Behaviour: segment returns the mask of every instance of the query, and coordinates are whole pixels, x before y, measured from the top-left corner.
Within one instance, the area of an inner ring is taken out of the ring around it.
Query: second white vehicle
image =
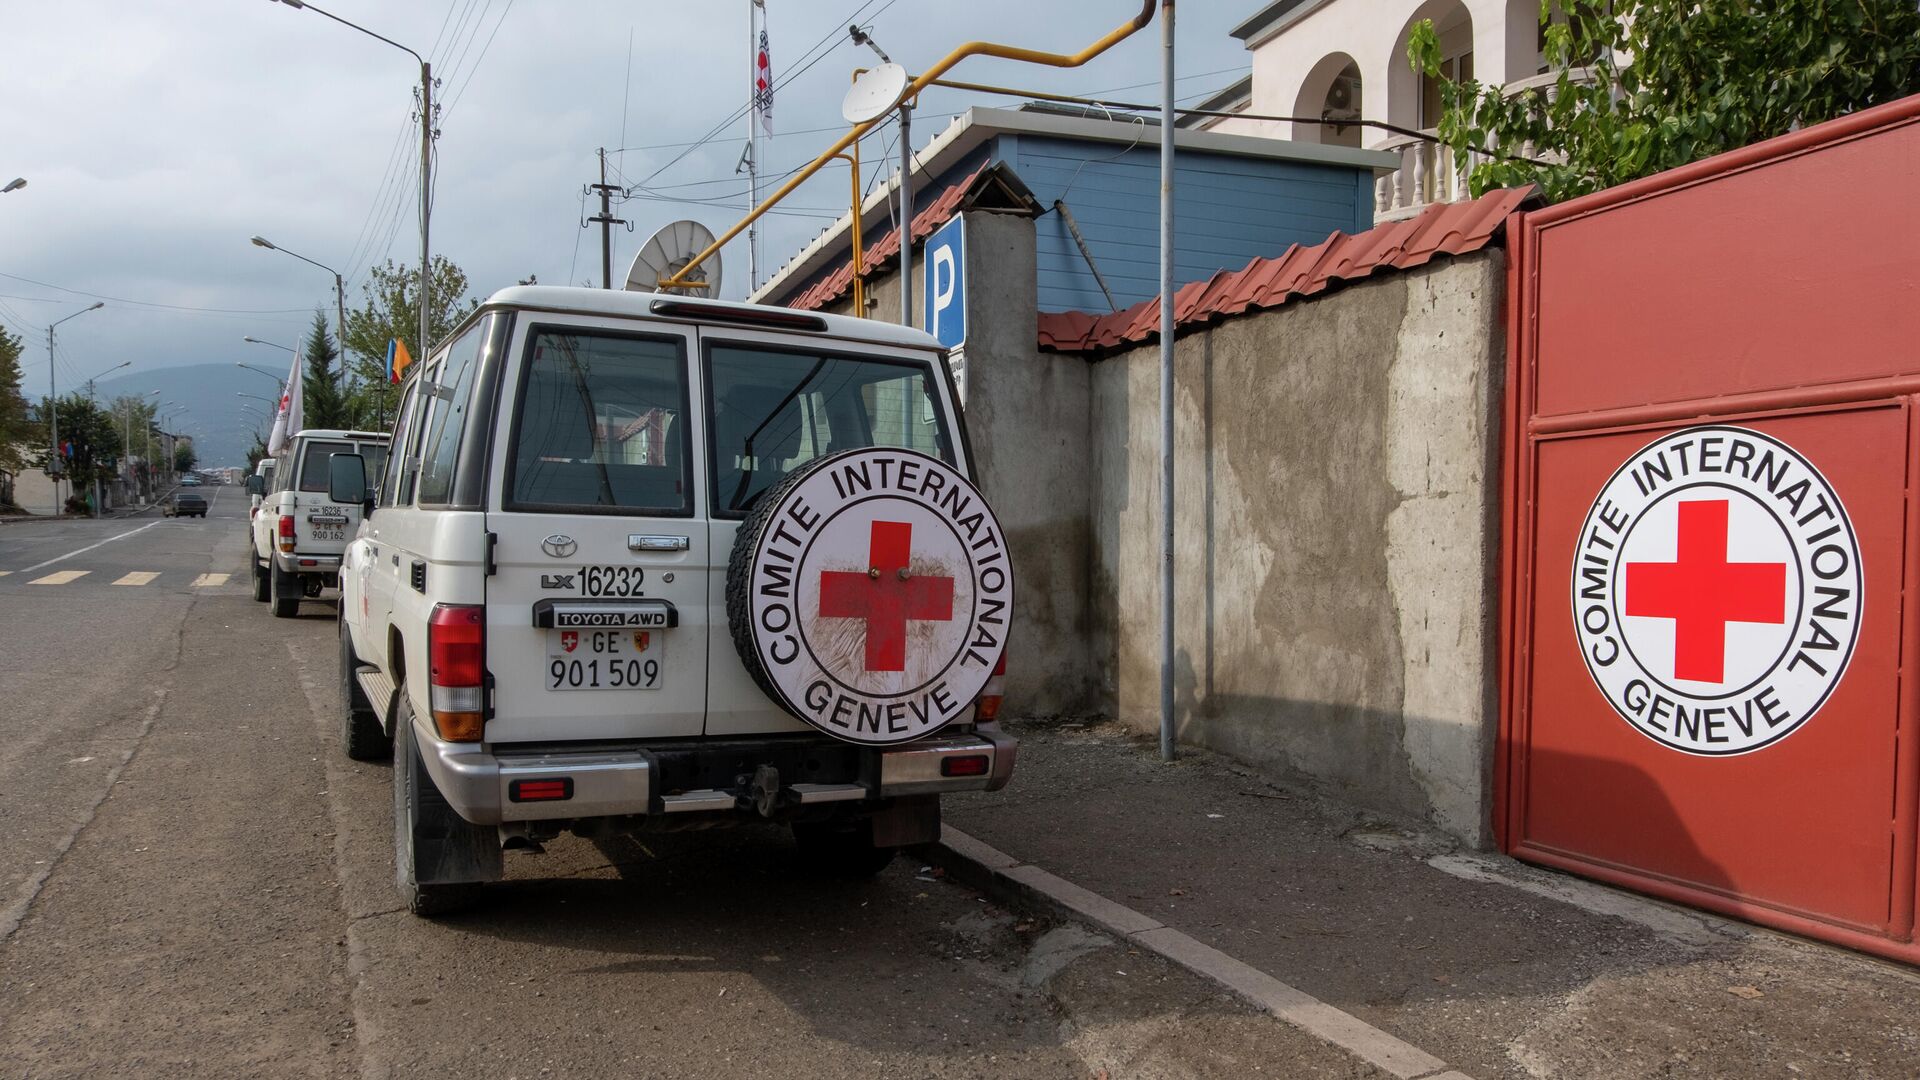
[[[308,428],[293,435],[271,469],[249,478],[249,492],[261,497],[251,519],[253,599],[271,603],[275,617],[294,618],[302,599],[317,598],[323,589],[338,585],[341,555],[359,527],[363,511],[358,504],[342,504],[327,498],[329,459],[336,454],[354,454],[383,465],[389,436],[381,433]]]

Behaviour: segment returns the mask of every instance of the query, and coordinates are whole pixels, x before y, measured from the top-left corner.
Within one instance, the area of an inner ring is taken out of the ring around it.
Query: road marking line
[[[78,570],[68,570],[53,573],[27,583],[31,585],[64,585],[88,574],[92,571]]]
[[[23,569],[20,573],[28,573],[67,559],[154,527],[161,523],[156,521],[127,532],[111,537],[88,546],[53,558]]]
[[[8,571],[0,570],[0,577],[12,575],[13,571]]]
[[[226,584],[231,575],[227,573],[202,573],[191,583],[191,587],[216,587]]]
[[[161,575],[157,572],[130,572],[111,583],[117,586],[145,586]]]

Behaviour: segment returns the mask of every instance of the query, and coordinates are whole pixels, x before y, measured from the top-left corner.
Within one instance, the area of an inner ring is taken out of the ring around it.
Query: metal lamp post
[[[136,406],[129,406],[125,411],[123,419],[123,477],[135,498],[139,498],[139,490],[138,477],[132,465],[131,423]],[[158,396],[162,391],[154,390],[140,397]]]
[[[344,313],[344,291],[343,278],[338,271],[283,247],[278,246],[258,234],[250,238],[250,243],[268,250],[279,251],[330,273],[334,278],[336,289],[337,317],[336,336],[341,353],[343,375],[345,370],[344,356],[345,344]],[[251,337],[246,341],[255,341]],[[265,342],[258,342],[264,344],[273,344]]]
[[[9,182],[4,187],[0,187],[0,193],[8,193],[26,187],[28,183],[25,178],[17,177]]]
[[[418,355],[424,359],[432,349],[429,339],[430,279],[430,235],[432,143],[435,137],[433,91],[434,87],[430,64],[414,50],[302,0],[274,0],[291,8],[311,11],[408,53],[420,66],[420,163],[419,218],[421,251],[419,291]]]
[[[61,507],[59,478],[64,471],[61,462],[56,399],[57,395],[54,367],[55,327],[71,319],[104,306],[104,302],[97,302],[90,306],[54,322],[48,328],[49,376],[49,394],[46,405],[50,428],[52,456],[49,460],[49,474],[53,482],[54,513],[59,515]],[[25,181],[16,181],[15,185],[22,185]]]
[[[909,98],[903,95],[899,101],[900,191],[899,205],[901,209],[899,267],[901,290],[901,326],[914,326],[914,300],[912,288],[912,221],[914,212],[910,172],[912,159],[910,118],[911,108]],[[854,43],[868,47],[879,56],[883,63],[893,63],[887,53],[859,26],[849,26],[849,33]],[[860,224],[856,221],[854,226],[857,231]]]
[[[131,366],[134,361],[125,361],[104,370],[86,380],[87,395],[90,407],[97,407],[95,384],[99,378],[114,371]],[[98,469],[96,464],[92,481],[94,497],[94,517],[100,516],[104,509],[105,492],[99,480]]]

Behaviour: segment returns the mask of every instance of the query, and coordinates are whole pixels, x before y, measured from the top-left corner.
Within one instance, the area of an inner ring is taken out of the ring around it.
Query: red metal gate
[[[1502,708],[1495,824],[1502,848],[1521,858],[1910,961],[1920,961],[1914,930],[1920,729],[1920,604],[1903,601],[1920,563],[1920,202],[1920,98],[1911,98],[1521,218],[1513,230],[1503,538]]]

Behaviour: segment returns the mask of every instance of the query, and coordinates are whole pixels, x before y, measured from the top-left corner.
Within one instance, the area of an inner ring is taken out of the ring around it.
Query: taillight
[[[976,722],[991,722],[997,719],[1003,700],[1003,689],[1006,666],[1006,657],[1004,651],[975,703],[974,717]]]
[[[478,605],[435,605],[428,625],[428,651],[430,672],[429,703],[434,725],[442,738],[454,742],[481,742],[484,719],[484,608]]]
[[[283,515],[278,518],[277,526],[278,546],[283,553],[292,553],[295,549],[295,526],[294,517],[287,515]]]

